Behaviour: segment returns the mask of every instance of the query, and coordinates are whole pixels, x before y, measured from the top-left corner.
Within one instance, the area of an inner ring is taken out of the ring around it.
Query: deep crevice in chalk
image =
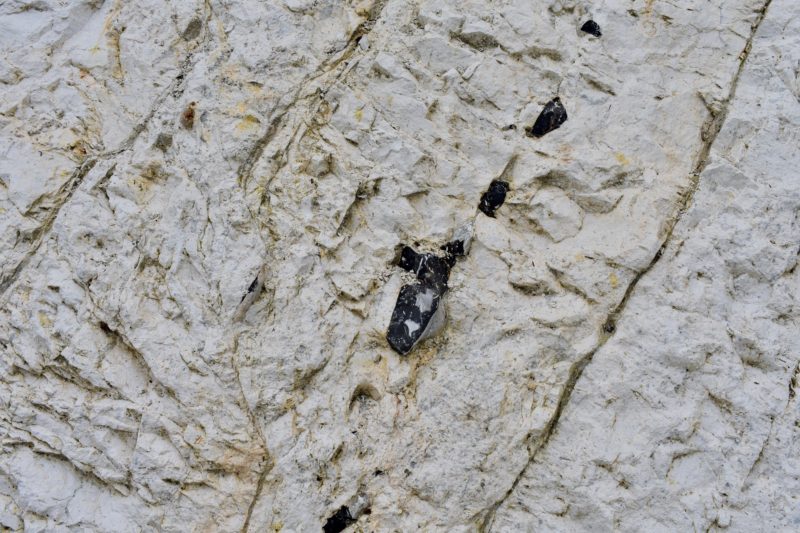
[[[526,134],[530,137],[534,137],[539,138],[552,131],[559,128],[568,118],[567,113],[559,97],[556,97],[547,103],[532,127],[526,129]]]
[[[342,531],[355,521],[350,512],[349,508],[345,505],[338,509],[332,516],[328,518],[326,522],[323,526],[324,533],[338,533]]]
[[[602,34],[600,27],[594,20],[589,20],[582,25],[581,30],[582,31],[589,34],[599,38]]]
[[[503,205],[510,185],[507,182],[499,180],[493,180],[488,189],[481,197],[479,205],[479,210],[488,216],[494,218],[496,210]]]

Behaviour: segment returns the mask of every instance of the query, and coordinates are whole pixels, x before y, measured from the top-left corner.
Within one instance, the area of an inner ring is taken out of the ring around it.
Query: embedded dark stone
[[[446,290],[446,283],[443,287],[428,283],[423,282],[404,285],[401,289],[392,315],[387,333],[387,339],[391,348],[401,355],[406,355],[423,337],[439,307],[441,298]]]
[[[454,266],[458,258],[465,256],[465,248],[463,240],[457,239],[459,240],[454,240],[440,247],[445,253],[445,259],[451,268]]]
[[[416,344],[436,332],[444,324],[444,308],[440,308],[441,299],[447,291],[450,271],[458,259],[466,254],[467,246],[463,238],[457,238],[439,248],[444,252],[443,257],[433,253],[419,253],[408,246],[403,247],[397,265],[402,268],[416,275],[418,282],[404,285],[401,289],[396,302],[387,332],[387,340],[392,349],[401,355],[407,355]]]
[[[508,182],[496,180],[491,182],[488,190],[481,197],[479,205],[479,210],[488,216],[494,218],[496,210],[503,205],[509,188]]]
[[[324,525],[323,528],[324,533],[339,533],[345,529],[351,524],[355,522],[355,520],[352,516],[348,507],[347,506],[343,506],[330,517],[328,519]]]
[[[419,268],[423,255],[416,252],[409,246],[404,246],[401,252],[400,258],[397,264],[406,271],[416,273]]]
[[[431,253],[419,254],[407,245],[402,250],[400,259],[397,264],[405,270],[414,273],[419,281],[435,286],[439,290],[446,289],[450,269],[454,263],[449,256],[441,257]]]
[[[581,28],[581,31],[592,35],[596,37],[601,37],[602,33],[600,27],[594,20],[589,20],[583,24]]]
[[[531,137],[541,137],[550,132],[560,127],[568,118],[567,113],[558,96],[547,103],[534,124],[531,128],[526,129],[526,134]]]

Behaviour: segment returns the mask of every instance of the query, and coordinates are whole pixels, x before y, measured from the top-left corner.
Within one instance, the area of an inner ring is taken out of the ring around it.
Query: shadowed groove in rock
[[[710,151],[726,119],[730,104],[735,97],[737,85],[746,64],[754,39],[772,1],[766,0],[752,26],[751,33],[740,56],[739,65],[731,83],[729,92],[722,104],[719,112],[710,116],[701,129],[706,134],[693,171],[690,188],[684,195],[683,200],[670,222],[662,243],[650,262],[629,284],[622,299],[609,314],[603,329],[605,333],[595,347],[570,367],[568,378],[561,393],[555,410],[544,429],[542,435],[534,442],[528,444],[529,458],[517,475],[508,491],[496,502],[473,518],[478,522],[478,529],[481,533],[490,531],[497,511],[511,496],[540,451],[546,447],[551,437],[555,432],[564,409],[570,399],[576,383],[594,356],[613,336],[617,327],[606,327],[611,324],[615,324],[622,313],[639,281],[657,264],[670,242],[674,230],[681,217],[691,203],[699,184],[699,177],[707,165]]]

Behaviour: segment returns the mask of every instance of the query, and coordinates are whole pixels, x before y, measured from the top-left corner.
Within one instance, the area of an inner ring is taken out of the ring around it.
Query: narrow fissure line
[[[350,58],[358,45],[360,39],[371,32],[383,11],[388,0],[376,0],[368,16],[355,30],[341,53],[329,64],[323,65],[322,72],[314,76],[297,91],[291,103],[287,104],[282,112],[277,115],[272,119],[266,132],[256,143],[238,170],[237,180],[242,188],[245,189],[256,163],[263,154],[269,143],[285,125],[286,118],[297,102],[303,98],[308,86],[324,76],[332,72]],[[259,476],[252,499],[248,507],[242,526],[241,533],[248,533],[253,513],[258,501],[261,496],[266,479],[274,464],[269,455],[267,443],[256,417],[247,403],[240,377],[234,349],[233,364],[245,407],[257,432],[261,436],[265,450],[265,463]],[[290,143],[294,140],[295,134],[290,137]],[[318,106],[318,101],[316,106],[310,106],[315,110]],[[341,74],[334,79],[340,80]],[[288,152],[288,145],[283,151]],[[346,66],[344,72],[349,70]]]
[[[43,222],[35,231],[35,242],[29,251],[25,253],[23,258],[5,279],[0,279],[0,301],[11,286],[37,252],[49,233],[55,220],[62,209],[70,200],[85,177],[98,162],[112,159],[132,148],[136,140],[146,129],[158,110],[171,94],[176,98],[180,96],[185,89],[186,81],[186,75],[193,67],[193,60],[198,51],[205,48],[208,41],[206,36],[206,41],[189,52],[179,67],[179,73],[154,101],[145,117],[132,128],[131,132],[117,148],[86,157],[73,172],[70,178],[53,197],[64,196],[50,211]]]
[[[570,399],[576,383],[594,356],[613,336],[615,322],[623,312],[638,282],[658,263],[670,242],[675,228],[690,205],[698,188],[700,175],[707,166],[711,149],[728,115],[729,107],[735,96],[739,80],[743,71],[759,28],[765,17],[772,0],[766,0],[752,26],[751,34],[741,54],[738,68],[731,83],[729,94],[722,103],[720,111],[709,118],[702,127],[703,143],[690,179],[690,185],[669,225],[661,245],[646,268],[639,272],[629,285],[622,299],[609,314],[603,329],[605,334],[596,347],[571,366],[567,380],[561,393],[554,413],[548,422],[541,436],[529,446],[529,458],[504,496],[488,508],[477,529],[482,533],[490,531],[497,511],[513,493],[539,452],[546,447],[557,426],[564,409]]]
[[[63,199],[49,211],[43,222],[34,232],[34,241],[30,249],[11,272],[0,283],[0,298],[2,297],[24,269],[38,250],[52,227],[54,222],[64,205],[68,202],[83,179],[99,160],[94,157],[88,157],[74,170],[71,176],[59,189],[54,196],[57,198],[62,195]]]

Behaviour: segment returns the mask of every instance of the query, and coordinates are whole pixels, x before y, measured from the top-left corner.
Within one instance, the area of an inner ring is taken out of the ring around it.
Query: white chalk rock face
[[[581,229],[583,221],[583,212],[579,205],[572,201],[561,188],[541,188],[534,197],[531,203],[531,208],[527,215],[528,219],[536,224],[557,243],[577,234]]]
[[[798,325],[800,321],[798,137],[800,122],[800,6],[790,0],[630,1],[297,0],[156,2],[13,0],[0,7],[0,527],[15,531],[692,531],[798,530]],[[392,320],[430,312],[425,299],[398,299],[411,285],[436,296],[437,314],[403,326],[407,351],[387,339]]]

